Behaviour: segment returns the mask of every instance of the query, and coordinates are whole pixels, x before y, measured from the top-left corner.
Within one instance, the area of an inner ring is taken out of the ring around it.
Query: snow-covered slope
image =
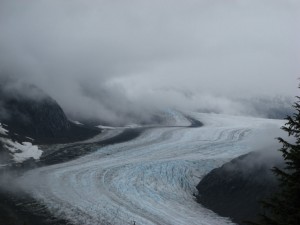
[[[191,113],[189,116],[202,122],[205,126],[199,127],[164,127],[148,129],[137,138],[128,142],[106,146],[91,154],[73,161],[41,168],[27,172],[19,181],[24,190],[46,205],[51,212],[58,216],[66,219],[75,224],[86,225],[108,224],[121,225],[130,224],[143,225],[158,224],[181,225],[212,225],[233,224],[229,219],[220,217],[211,211],[196,203],[194,195],[197,193],[196,186],[200,179],[212,169],[219,166],[233,158],[250,151],[251,147],[246,140],[257,130],[261,129],[269,123],[280,127],[284,121],[244,117],[237,117],[225,115]],[[185,123],[185,117],[176,116],[176,120],[180,125]]]
[[[10,159],[7,159],[5,166],[12,162],[21,163],[31,158],[35,159],[36,160],[40,159],[41,156],[43,152],[39,149],[37,145],[34,145],[30,142],[29,141],[33,141],[33,139],[29,137],[23,137],[22,139],[30,140],[28,141],[21,141],[19,142],[15,140],[12,140],[12,138],[9,132],[8,126],[6,124],[6,126],[0,123],[0,143],[2,147],[3,154],[7,154],[10,155]]]
[[[0,140],[4,145],[4,147],[8,149],[14,161],[18,163],[21,163],[31,158],[35,159],[36,160],[40,159],[41,156],[43,152],[37,147],[39,146],[34,145],[30,142],[24,142],[20,143],[15,141],[9,140],[11,139],[0,138]]]

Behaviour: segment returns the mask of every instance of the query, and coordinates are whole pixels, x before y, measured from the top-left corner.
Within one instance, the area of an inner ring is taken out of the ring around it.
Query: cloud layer
[[[210,105],[216,106],[229,113],[246,111],[239,103],[234,102],[231,98],[265,95],[274,96],[281,95],[293,96],[297,94],[297,85],[299,74],[300,45],[299,38],[300,0],[232,0],[228,1],[194,0],[181,1],[135,0],[122,1],[96,0],[89,1],[77,0],[72,1],[2,0],[0,4],[0,75],[16,77],[39,86],[59,102],[67,113],[76,117],[99,118],[110,121],[116,121],[123,117],[141,115],[168,107],[196,109]]]

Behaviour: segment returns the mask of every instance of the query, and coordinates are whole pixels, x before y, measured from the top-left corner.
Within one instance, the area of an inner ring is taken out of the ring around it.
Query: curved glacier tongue
[[[189,115],[194,119],[199,120],[205,125],[197,128],[179,127],[165,127],[148,129],[134,140],[104,147],[91,154],[69,162],[36,169],[28,172],[20,180],[25,191],[46,205],[51,212],[58,216],[68,220],[75,224],[93,225],[98,224],[168,224],[172,225],[193,224],[214,225],[231,224],[231,220],[219,216],[196,203],[193,195],[197,193],[195,188],[201,177],[212,169],[233,158],[251,150],[244,140],[251,136],[253,132],[268,123],[280,126],[279,121],[244,117],[210,114],[194,114]]]

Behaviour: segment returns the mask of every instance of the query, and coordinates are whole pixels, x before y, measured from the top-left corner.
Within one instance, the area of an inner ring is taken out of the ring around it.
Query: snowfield
[[[195,202],[196,186],[203,176],[211,170],[219,166],[233,158],[252,150],[247,141],[255,132],[270,124],[280,127],[285,121],[212,114],[189,113],[189,117],[200,121],[205,125],[201,127],[188,127],[189,123],[188,119],[175,113],[169,113],[172,123],[170,127],[154,127],[146,129],[138,138],[127,142],[108,146],[100,148],[91,154],[69,162],[35,169],[25,173],[19,182],[26,192],[47,206],[50,211],[57,216],[66,219],[75,224],[82,225],[97,225],[104,224],[124,225],[128,224],[145,225],[161,224],[172,225],[212,225],[233,224],[230,220],[219,216]]]
[[[10,140],[9,137],[0,137],[0,141],[9,152],[12,157],[13,161],[18,162],[16,163],[21,163],[31,158],[35,159],[36,160],[40,159],[41,156],[43,152],[37,147],[39,146],[34,145],[30,142],[24,142],[20,143],[16,141]],[[7,136],[8,132],[9,132],[7,129],[3,128],[3,124],[0,123],[0,134]],[[29,137],[25,137],[31,141],[33,141],[33,139]],[[5,166],[9,164],[4,164],[6,165],[0,165],[1,166]]]
[[[41,156],[43,152],[37,147],[39,146],[34,145],[33,146],[31,142],[25,142],[19,143],[15,141],[13,141],[9,139],[4,138],[0,138],[0,139],[4,144],[4,145],[10,152],[12,156],[14,161],[18,163],[21,163],[31,158],[35,159],[36,160],[40,159]]]

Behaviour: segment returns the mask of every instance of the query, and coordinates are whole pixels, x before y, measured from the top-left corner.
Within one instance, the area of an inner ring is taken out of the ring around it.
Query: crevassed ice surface
[[[193,195],[197,193],[196,186],[203,176],[211,170],[219,166],[233,158],[250,151],[251,147],[246,141],[253,133],[269,124],[281,126],[283,121],[256,118],[211,114],[190,113],[190,116],[202,122],[204,126],[199,128],[181,127],[171,127],[149,128],[134,140],[101,148],[97,151],[91,154],[69,162],[36,169],[28,172],[22,178],[21,182],[28,181],[24,187],[27,192],[47,206],[49,210],[57,216],[68,220],[75,224],[86,225],[110,224],[123,225],[127,224],[146,225],[160,224],[179,225],[212,225],[233,224],[229,219],[221,217],[197,203]],[[170,114],[178,125],[187,125],[186,117]]]

